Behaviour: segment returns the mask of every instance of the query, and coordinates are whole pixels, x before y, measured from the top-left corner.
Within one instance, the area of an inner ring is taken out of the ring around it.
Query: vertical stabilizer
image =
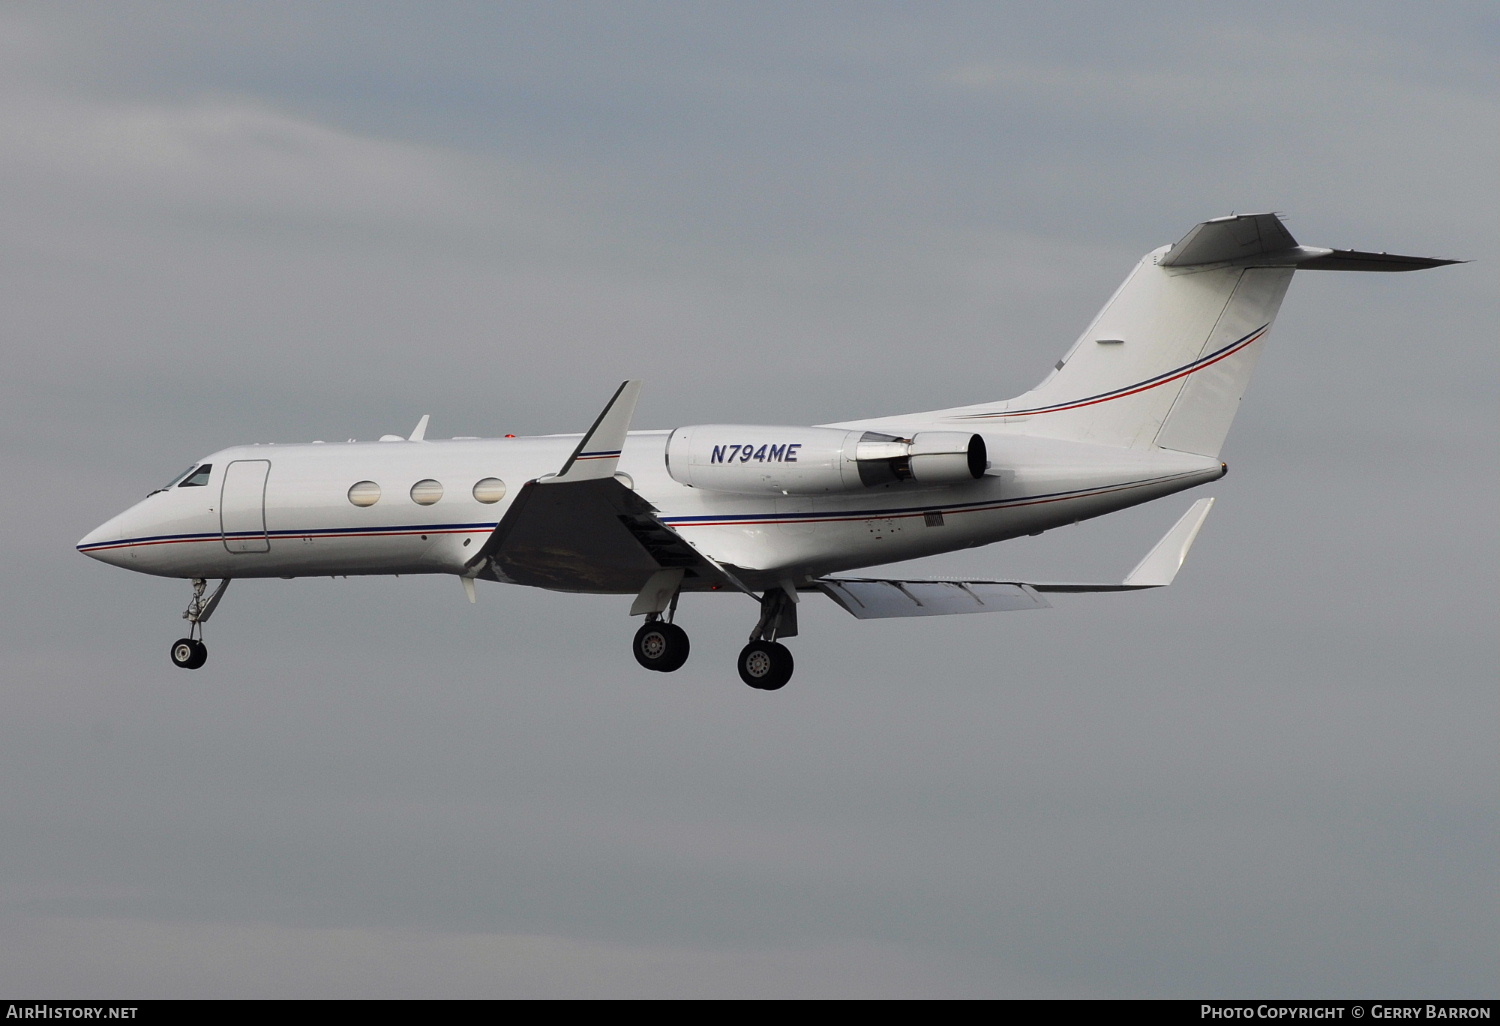
[[[1217,458],[1294,270],[1408,271],[1439,266],[1460,261],[1300,246],[1274,213],[1222,217],[1197,225],[1176,245],[1159,249],[1143,259],[1056,367],[1035,389],[1002,405],[950,412],[957,419],[1019,425],[1030,434],[1140,449],[1157,447]]]
[[[1169,258],[1185,245],[1201,251],[1216,240],[1203,230],[1214,222],[1196,227],[1182,243],[1146,255],[1050,375],[1032,391],[1010,402],[997,419],[1013,422],[1025,418],[1030,433],[1133,448],[1161,446],[1216,457],[1248,381],[1264,337],[1273,322],[1293,272],[1292,266],[1248,267],[1243,258],[1209,264],[1172,265]]]

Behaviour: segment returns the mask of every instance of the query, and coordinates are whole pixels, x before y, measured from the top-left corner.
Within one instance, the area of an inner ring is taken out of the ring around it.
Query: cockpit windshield
[[[197,464],[193,464],[175,476],[165,485],[151,491],[148,495],[154,495],[160,492],[166,491],[185,479],[199,468]]]
[[[148,497],[168,490],[175,486],[183,487],[207,485],[211,469],[211,464],[192,464],[185,470],[172,478],[167,484],[148,493]]]
[[[194,487],[207,485],[212,468],[212,464],[203,464],[191,473],[186,479],[181,481],[178,487]]]

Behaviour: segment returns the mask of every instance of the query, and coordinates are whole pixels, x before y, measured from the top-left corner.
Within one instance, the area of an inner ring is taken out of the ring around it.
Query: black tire
[[[752,688],[771,691],[780,689],[790,680],[794,667],[794,661],[790,651],[780,643],[758,641],[749,643],[741,652],[738,661],[738,670],[742,680]]]
[[[191,661],[188,663],[186,668],[193,669],[201,668],[206,662],[207,656],[207,651],[205,643],[201,639],[193,642],[195,649],[195,653]]]
[[[676,625],[660,621],[654,621],[643,625],[636,633],[632,647],[633,653],[639,664],[645,668],[660,672],[673,672],[685,664],[690,653],[690,643],[686,632]]]
[[[199,657],[200,643],[195,640],[187,638],[183,638],[174,642],[170,649],[170,657],[173,664],[180,668],[193,669],[202,664],[196,661]]]

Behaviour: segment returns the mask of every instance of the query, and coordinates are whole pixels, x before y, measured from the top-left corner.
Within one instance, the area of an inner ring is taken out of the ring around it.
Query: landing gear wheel
[[[188,638],[183,638],[173,643],[170,653],[172,662],[180,668],[197,669],[205,664],[207,656],[206,647],[202,641]]]
[[[786,647],[776,642],[755,641],[747,645],[741,652],[738,659],[738,670],[743,681],[753,688],[770,691],[780,689],[790,680],[794,667],[793,657]]]
[[[677,670],[686,662],[690,652],[689,638],[683,629],[673,624],[658,620],[646,623],[636,633],[632,648],[634,656],[641,666],[654,671],[669,672]]]

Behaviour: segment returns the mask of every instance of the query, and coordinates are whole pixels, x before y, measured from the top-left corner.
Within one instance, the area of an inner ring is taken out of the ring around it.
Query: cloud
[[[142,220],[171,223],[214,221],[216,231],[252,230],[267,223],[321,232],[383,228],[418,234],[484,232],[494,236],[535,235],[540,218],[539,200],[498,157],[479,159],[450,150],[337,129],[248,98],[204,95],[187,103],[20,97],[0,108],[0,129],[10,141],[0,166],[35,198],[50,200],[49,215],[61,208],[83,206],[92,217],[140,226]]]

